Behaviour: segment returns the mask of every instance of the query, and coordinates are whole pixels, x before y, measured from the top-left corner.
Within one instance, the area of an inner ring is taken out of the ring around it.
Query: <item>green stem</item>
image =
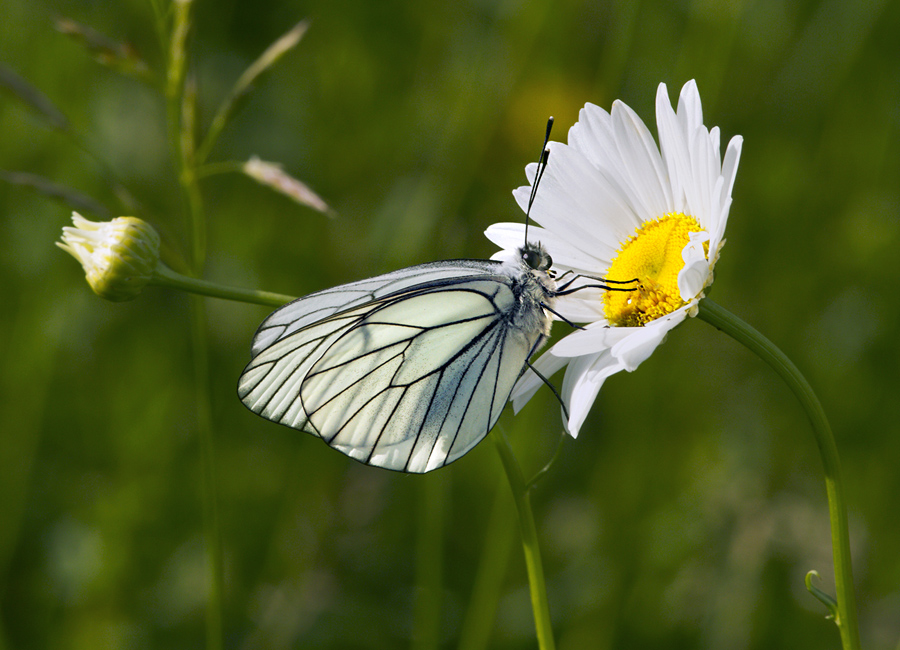
[[[179,0],[172,3],[173,14],[171,31],[168,39],[166,81],[165,88],[168,136],[176,164],[180,167],[181,159],[180,148],[181,103],[187,64],[186,45],[190,24],[190,16],[191,2]]]
[[[444,543],[445,513],[449,496],[449,474],[434,473],[423,477],[419,500],[418,531],[416,543],[415,578],[416,588],[412,642],[411,646],[413,650],[437,650],[441,645],[441,609],[443,586]]]
[[[699,305],[699,317],[744,345],[768,363],[788,385],[800,402],[810,420],[822,460],[824,468],[831,526],[837,609],[834,619],[839,629],[843,650],[859,650],[860,642],[852,575],[848,518],[838,452],[831,429],[820,403],[809,384],[794,364],[770,341],[749,325],[709,299],[703,299]]]
[[[546,584],[542,564],[536,527],[530,501],[530,494],[520,467],[506,438],[500,430],[496,429],[491,437],[499,453],[511,489],[518,513],[521,533],[536,629],[539,650],[554,650],[555,646],[546,591]]]
[[[187,210],[190,232],[190,268],[193,275],[202,277],[206,252],[206,226],[202,196],[197,180],[194,135],[196,107],[196,88],[194,82],[186,82],[187,60],[187,42],[191,24],[192,0],[174,0],[166,80],[166,101],[170,143],[179,172],[179,180]],[[223,646],[223,610],[224,588],[221,534],[218,515],[216,479],[206,314],[203,300],[193,295],[191,302],[191,335],[202,486],[203,523],[207,560],[206,646],[208,650],[221,650]],[[167,274],[159,268],[153,277],[155,281],[166,278]]]
[[[459,627],[459,635],[458,650],[487,650],[490,646],[491,634],[494,627],[496,615],[508,569],[511,553],[515,539],[514,513],[510,506],[509,497],[505,491],[497,490],[491,512],[471,595],[466,605],[466,612]]]
[[[177,289],[196,294],[229,300],[275,307],[279,307],[295,299],[290,296],[269,292],[222,286],[208,281],[189,277],[179,274],[160,263],[155,271],[150,283],[154,285]]]

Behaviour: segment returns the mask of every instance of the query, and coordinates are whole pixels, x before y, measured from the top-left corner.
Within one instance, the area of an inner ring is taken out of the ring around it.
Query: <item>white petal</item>
[[[688,144],[691,163],[691,182],[686,186],[690,213],[700,224],[705,229],[711,229],[711,193],[715,180],[711,175],[711,147],[706,130],[702,126],[693,133],[688,136]]]
[[[713,176],[718,177],[721,173],[720,133],[719,126],[714,126],[708,130],[708,138],[712,152],[711,161],[713,165]]]
[[[527,164],[525,170],[526,178],[529,184],[533,184],[536,177],[537,171],[539,166],[537,162]],[[525,207],[526,206],[522,206],[524,211]]]
[[[650,218],[658,217],[672,210],[673,204],[670,185],[662,163],[658,146],[644,123],[630,107],[618,100],[613,107],[612,115],[614,131],[619,156],[629,184],[634,189],[641,215]]]
[[[554,345],[551,351],[556,355],[562,357],[577,357],[583,355],[598,353],[611,348],[627,337],[631,336],[633,332],[641,330],[645,328],[617,327],[611,327],[596,323],[592,323],[585,328],[568,335]]]
[[[633,234],[634,230],[642,221],[635,209],[635,203],[626,196],[617,183],[611,180],[603,171],[596,168],[576,149],[552,142],[558,146],[552,147],[548,167],[543,176],[531,213],[532,218],[546,228],[556,231],[584,248],[594,251],[596,247],[600,248],[599,256],[610,257],[617,250],[623,237]],[[517,198],[521,205],[523,199],[520,193]]]
[[[510,223],[502,222],[493,224],[488,227],[484,234],[493,243],[505,250],[514,249],[523,245],[525,238],[525,227],[523,223]]]
[[[571,361],[567,369],[563,384],[562,393],[569,412],[569,417],[566,428],[567,432],[574,438],[576,438],[605,379],[611,375],[622,370],[621,364],[608,353],[604,352],[596,355],[588,355]]]
[[[711,230],[710,251],[717,250],[724,237],[730,206],[732,201],[731,197],[740,157],[742,145],[742,136],[734,136],[727,146],[722,166],[720,180],[722,184],[721,194],[718,207],[719,215],[718,222],[715,228]]]
[[[691,133],[703,126],[702,106],[697,86],[695,80],[689,80],[682,88],[680,93],[677,112],[680,122],[684,125],[685,133]]]
[[[687,209],[685,204],[686,200],[686,187],[691,177],[691,165],[685,135],[669,102],[665,84],[660,84],[657,94],[656,103],[657,120],[661,153],[668,174],[673,200],[672,211],[684,213]]]
[[[727,196],[731,196],[740,158],[743,140],[742,136],[737,135],[730,140],[726,150],[725,157],[722,166],[722,176],[725,178],[727,190]]]
[[[724,233],[727,223],[727,219],[732,199],[728,198],[722,210],[718,229],[711,234],[709,253],[710,267],[714,267],[716,261],[718,260],[719,252],[725,241],[724,237]]]
[[[603,109],[593,104],[587,103],[579,113],[579,119],[570,129],[568,133],[568,144],[581,153],[598,169],[608,166],[610,157],[614,154],[616,147],[611,118],[610,114]]]
[[[655,320],[641,328],[627,328],[632,333],[611,348],[611,355],[619,360],[628,372],[634,371],[643,361],[647,359],[664,340],[668,332],[686,319],[687,305],[675,311]]]
[[[687,302],[696,297],[705,287],[710,271],[710,264],[706,257],[703,244],[710,239],[709,232],[692,232],[689,236],[689,241],[682,251],[682,256],[685,264],[678,275],[677,281],[681,299]]]
[[[603,312],[602,293],[599,297],[591,290],[585,289],[569,296],[561,296],[553,307],[564,318],[575,323],[590,323],[601,322],[606,325],[605,317]],[[586,294],[594,296],[588,298],[580,297]]]

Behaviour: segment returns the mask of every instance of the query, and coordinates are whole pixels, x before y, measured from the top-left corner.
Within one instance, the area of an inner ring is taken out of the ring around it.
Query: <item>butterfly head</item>
[[[540,244],[526,243],[523,247],[519,248],[517,252],[521,260],[529,269],[537,271],[548,272],[553,262],[551,257],[544,247]]]

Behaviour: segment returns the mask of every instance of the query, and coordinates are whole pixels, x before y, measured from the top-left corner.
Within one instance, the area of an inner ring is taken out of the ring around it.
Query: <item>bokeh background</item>
[[[462,257],[487,258],[495,251],[481,233],[490,223],[523,218],[510,195],[537,154],[547,115],[555,115],[560,140],[587,100],[607,108],[620,97],[653,125],[656,84],[666,82],[673,100],[686,79],[698,80],[707,124],[746,139],[714,298],[775,340],[809,377],[831,419],[844,465],[864,648],[896,648],[900,637],[900,344],[900,45],[900,3],[890,0],[585,1],[199,0],[190,47],[203,129],[238,75],[273,41],[303,17],[312,21],[304,40],[272,70],[228,126],[211,160],[277,160],[329,202],[337,216],[322,216],[235,174],[203,180],[209,226],[208,279],[296,295],[424,261]],[[203,648],[207,584],[199,446],[186,295],[152,288],[130,304],[108,304],[90,292],[76,263],[53,245],[73,208],[29,187],[0,182],[0,648]],[[805,572],[817,569],[832,592],[830,541],[822,471],[813,436],[799,406],[767,365],[701,321],[681,326],[637,372],[609,379],[578,441],[570,440],[533,494],[558,648],[838,648],[838,632],[803,586]],[[536,644],[515,514],[496,452],[489,441],[449,468],[421,478],[355,464],[310,436],[268,423],[243,409],[234,390],[263,307],[208,300],[217,501],[224,562],[224,640],[226,648],[534,648]],[[164,66],[150,5],[144,1],[2,0],[0,63],[40,89],[82,135],[80,146],[9,92],[0,92],[0,169],[40,175],[92,197],[114,215],[122,212],[108,176],[128,187],[174,251],[186,252],[186,219],[167,143],[164,104],[155,88],[107,69],[54,27],[54,18],[72,18],[132,46],[157,74]],[[558,406],[544,390],[519,416],[500,421],[528,474],[552,455],[560,430]]]

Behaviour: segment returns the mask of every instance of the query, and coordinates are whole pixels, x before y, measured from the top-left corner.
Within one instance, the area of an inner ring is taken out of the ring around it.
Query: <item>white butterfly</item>
[[[365,464],[406,472],[425,473],[459,459],[485,437],[498,420],[514,385],[531,357],[549,335],[557,289],[550,256],[540,244],[527,243],[508,261],[457,260],[424,264],[314,293],[279,308],[262,323],[252,342],[252,359],[239,378],[238,395],[250,410],[270,420],[320,436],[330,446]]]

